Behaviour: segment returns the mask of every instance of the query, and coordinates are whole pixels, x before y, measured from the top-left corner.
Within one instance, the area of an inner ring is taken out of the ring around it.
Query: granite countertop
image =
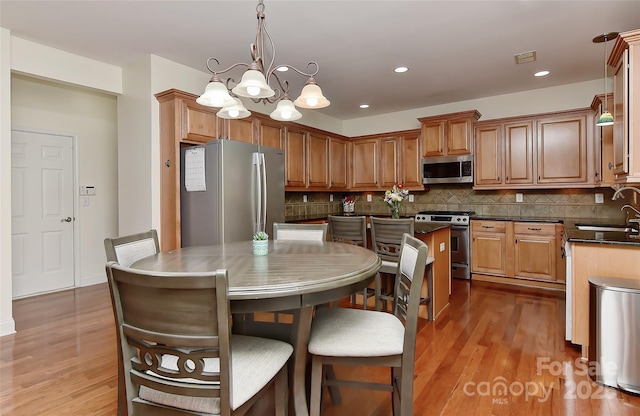
[[[606,226],[627,227],[624,222],[612,220],[597,220],[571,219],[564,221],[565,229],[565,240],[571,242],[624,245],[640,246],[640,233],[627,232],[601,231],[592,231],[580,230],[576,228],[576,224],[582,224]]]
[[[541,222],[558,223],[562,223],[564,219],[554,218],[545,218],[525,217],[517,216],[483,215],[473,215],[469,218],[472,220],[482,220],[505,221],[532,222]]]
[[[385,213],[367,213],[339,214],[315,214],[291,217],[287,217],[286,222],[310,221],[317,220],[323,220],[327,219],[328,215],[349,216],[360,216],[390,218],[389,212]],[[425,234],[445,228],[450,227],[450,224],[446,223],[436,223],[414,222],[414,230],[416,234]],[[402,216],[399,218],[416,218],[412,215],[410,216]]]

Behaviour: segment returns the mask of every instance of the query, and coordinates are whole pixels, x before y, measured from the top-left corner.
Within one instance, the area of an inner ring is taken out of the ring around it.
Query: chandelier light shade
[[[217,114],[218,117],[226,119],[235,119],[248,117],[251,113],[246,109],[238,97],[233,99],[234,103],[233,104],[226,106],[220,109]]]
[[[609,112],[607,102],[607,53],[606,42],[610,40],[614,39],[618,36],[618,32],[611,32],[595,37],[593,40],[594,43],[604,43],[604,77],[603,75],[604,83],[604,105],[602,109],[601,115],[596,122],[596,126],[600,126],[600,127],[612,125],[614,124],[614,119],[613,115]]]
[[[224,118],[243,118],[251,114],[242,104],[237,97],[249,98],[256,103],[278,103],[276,109],[270,114],[271,118],[281,121],[293,121],[301,118],[302,114],[297,110],[296,106],[309,109],[317,109],[327,107],[331,102],[324,96],[314,77],[319,73],[319,65],[313,61],[307,63],[307,69],[314,69],[308,73],[286,64],[275,65],[275,46],[266,28],[263,0],[259,0],[256,8],[258,25],[255,43],[250,44],[251,63],[236,63],[225,69],[219,70],[212,68],[213,61],[218,67],[221,63],[214,57],[209,58],[206,64],[207,68],[213,75],[203,94],[195,101],[202,105],[221,108],[217,116]],[[289,82],[280,78],[290,70],[308,78],[299,98],[292,102],[289,97]],[[237,67],[245,67],[246,69],[239,83],[232,88],[228,86],[237,82],[232,78],[227,78],[224,83],[218,75],[227,73]]]
[[[294,121],[300,119],[302,115],[295,107],[293,102],[287,97],[283,97],[278,103],[276,108],[270,115],[271,118],[280,121]]]

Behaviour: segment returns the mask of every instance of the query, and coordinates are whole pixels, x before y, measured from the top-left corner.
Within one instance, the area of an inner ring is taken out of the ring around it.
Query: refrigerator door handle
[[[262,211],[261,216],[260,231],[265,231],[266,227],[267,205],[267,183],[266,162],[264,153],[260,153],[261,173],[261,178],[262,182],[260,188],[261,188],[262,204]]]
[[[255,233],[262,230],[260,222],[261,215],[262,209],[262,189],[261,170],[260,166],[261,162],[260,153],[253,153],[253,157],[252,168],[254,175],[255,184],[256,186],[253,193],[252,198],[254,202],[252,205],[254,209],[252,213],[253,227],[253,232]]]

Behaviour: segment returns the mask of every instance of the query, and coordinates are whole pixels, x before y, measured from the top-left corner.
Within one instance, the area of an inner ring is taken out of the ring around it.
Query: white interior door
[[[73,182],[72,137],[58,135],[12,130],[12,259],[13,297],[22,297],[74,286],[73,235],[74,220],[73,203]]]

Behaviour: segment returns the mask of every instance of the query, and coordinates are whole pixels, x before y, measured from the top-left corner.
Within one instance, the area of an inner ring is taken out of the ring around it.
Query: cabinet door
[[[420,131],[413,134],[407,134],[402,137],[400,148],[400,180],[404,187],[404,188],[409,190],[414,189],[423,190],[421,166],[420,140],[421,138]]]
[[[276,121],[264,120],[258,120],[258,132],[259,142],[261,146],[264,146],[281,149],[284,149],[284,129],[282,124]]]
[[[541,236],[518,234],[514,234],[515,238],[515,277],[549,280],[555,280],[557,255],[556,250],[556,240],[555,236]]]
[[[347,180],[348,152],[348,143],[347,141],[331,137],[330,140],[329,156],[330,170],[330,185],[331,189],[346,189],[348,184]]]
[[[504,179],[502,158],[503,150],[502,125],[491,125],[476,127],[475,132],[475,174],[474,179],[476,185],[497,185],[502,184]]]
[[[355,141],[352,146],[352,188],[371,188],[378,187],[378,170],[379,150],[378,152],[379,143],[378,139],[365,140]]]
[[[310,134],[308,140],[308,184],[309,188],[318,188],[327,189],[329,186],[329,163],[328,161],[329,141],[327,136],[322,136]]]
[[[181,137],[182,141],[205,143],[211,140],[217,139],[218,133],[216,111],[201,106],[191,101],[181,100],[182,110]]]
[[[251,116],[243,119],[229,119],[225,120],[225,137],[231,140],[257,144],[257,141],[255,131],[255,121]]]
[[[624,50],[620,63],[616,68],[614,79],[614,87],[613,110],[614,115],[613,138],[613,173],[618,177],[624,177],[629,171],[629,162],[628,158],[629,152],[628,106],[629,94],[628,84],[629,80],[628,57],[628,50]]]
[[[516,122],[504,124],[505,144],[505,183],[510,184],[533,184],[533,126],[532,122]]]
[[[472,236],[472,262],[471,269],[472,273],[482,273],[502,276],[506,275],[506,234],[504,233],[474,232]]]
[[[391,188],[393,185],[398,183],[398,162],[399,158],[398,149],[398,139],[394,137],[389,137],[380,139],[380,186],[384,188]]]
[[[537,121],[537,171],[539,184],[552,183],[570,183],[575,184],[587,182],[587,163],[588,159],[587,148],[586,116],[569,116]]]
[[[285,163],[286,187],[306,187],[306,147],[307,133],[299,130],[291,130],[287,129],[285,144]]]
[[[446,135],[446,142],[447,146],[445,153],[449,155],[468,155],[472,153],[473,133],[473,121],[468,116],[463,118],[448,120]]]
[[[426,157],[443,156],[445,153],[444,143],[445,145],[445,133],[446,121],[435,121],[431,122],[426,122],[422,123],[422,142],[423,156]]]

